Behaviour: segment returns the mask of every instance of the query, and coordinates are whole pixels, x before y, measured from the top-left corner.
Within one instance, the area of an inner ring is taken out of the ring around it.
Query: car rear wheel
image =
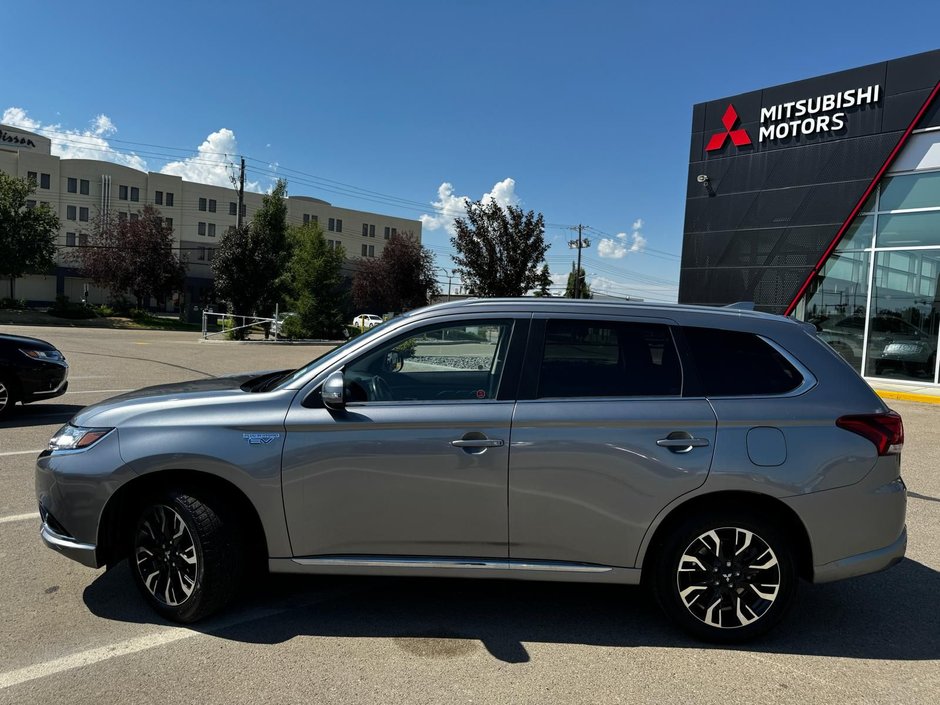
[[[241,542],[227,507],[216,498],[208,504],[184,491],[169,491],[156,500],[143,503],[137,515],[130,561],[136,584],[147,601],[158,613],[171,620],[186,623],[194,622],[220,609],[236,595],[243,582],[245,563]]]
[[[0,418],[3,418],[11,412],[16,402],[16,397],[11,383],[4,377],[0,377]]]
[[[689,519],[667,540],[656,568],[655,587],[657,599],[668,616],[696,638],[723,643],[743,642],[765,633],[780,621],[792,603],[797,582],[793,551],[783,532],[774,525],[756,516],[729,513],[710,517],[700,516]]]

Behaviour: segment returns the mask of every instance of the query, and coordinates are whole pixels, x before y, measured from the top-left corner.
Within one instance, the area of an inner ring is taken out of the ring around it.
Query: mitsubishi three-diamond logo
[[[706,147],[707,152],[719,150],[723,147],[729,137],[736,147],[751,145],[752,141],[744,128],[732,129],[739,121],[739,117],[733,105],[730,103],[722,118],[722,123],[724,126],[725,130],[712,135]]]

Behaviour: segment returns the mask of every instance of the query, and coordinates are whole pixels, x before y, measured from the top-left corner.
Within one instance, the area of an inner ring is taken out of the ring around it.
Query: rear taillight
[[[893,411],[887,413],[879,414],[851,415],[843,416],[836,420],[836,426],[858,434],[870,440],[876,447],[880,456],[899,454],[903,448],[904,440],[904,433],[902,419],[900,415]]]

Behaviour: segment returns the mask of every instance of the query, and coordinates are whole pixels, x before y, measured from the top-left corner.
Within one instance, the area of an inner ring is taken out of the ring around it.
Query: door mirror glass
[[[339,410],[343,409],[345,405],[344,392],[344,376],[342,371],[336,371],[329,376],[325,381],[321,390],[321,397],[325,406],[330,409]]]

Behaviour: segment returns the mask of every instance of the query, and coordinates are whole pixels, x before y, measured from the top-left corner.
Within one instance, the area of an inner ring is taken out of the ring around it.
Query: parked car
[[[68,364],[61,352],[48,342],[35,338],[10,335],[0,335],[0,418],[12,413],[14,406],[17,402],[24,404],[43,399],[53,398],[64,394],[67,389]]]
[[[910,374],[923,373],[932,376],[935,369],[937,336],[928,334],[899,317],[883,315],[872,316],[869,328],[868,351],[868,373],[880,374],[888,369],[902,369]],[[826,319],[816,323],[820,337],[856,367],[860,366],[866,318],[860,314],[836,319]]]
[[[360,314],[353,319],[352,326],[362,329],[368,329],[380,324],[384,321],[380,316],[373,314]]]
[[[286,337],[284,333],[284,323],[287,319],[299,315],[295,312],[280,312],[275,318],[271,325],[270,333],[276,338]]]
[[[143,598],[162,616],[193,623],[229,602],[255,564],[279,573],[485,577],[649,585],[668,617],[697,637],[723,642],[751,639],[777,624],[793,601],[799,580],[822,583],[878,571],[901,561],[906,545],[906,490],[899,471],[904,429],[900,418],[804,323],[763,313],[675,305],[619,304],[530,298],[459,301],[413,311],[367,332],[297,370],[154,387],[108,400],[83,410],[59,431],[37,461],[36,487],[45,543],[86,566],[112,566],[126,558]]]

